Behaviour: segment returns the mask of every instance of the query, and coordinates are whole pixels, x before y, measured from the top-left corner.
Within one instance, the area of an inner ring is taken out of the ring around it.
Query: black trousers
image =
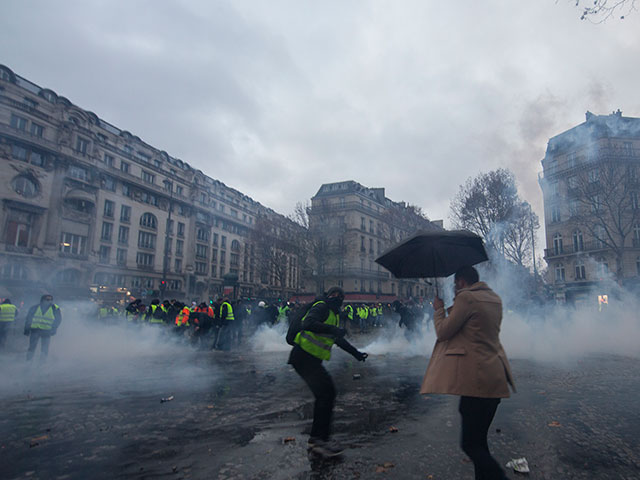
[[[461,396],[459,406],[459,410],[462,420],[461,448],[469,457],[473,461],[476,480],[502,480],[507,478],[504,472],[496,460],[491,456],[487,441],[488,431],[500,402],[500,398],[482,398]]]
[[[33,359],[37,345],[39,339],[42,347],[41,348],[40,361],[44,361],[48,355],[50,339],[51,339],[51,334],[49,330],[31,329],[30,331],[29,346],[27,354],[27,362]]]
[[[322,361],[308,354],[298,347],[294,347],[290,356],[289,362],[295,370],[307,384],[311,390],[315,398],[313,423],[310,436],[327,441],[330,438],[332,417],[336,394],[335,387],[331,377],[327,371],[322,365]]]

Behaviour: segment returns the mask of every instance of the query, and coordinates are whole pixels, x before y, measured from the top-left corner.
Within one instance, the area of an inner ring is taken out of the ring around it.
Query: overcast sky
[[[154,0],[54,1],[3,0],[0,6],[0,63],[41,86],[50,88],[85,109],[284,214],[292,213],[296,202],[309,200],[323,183],[353,179],[368,187],[385,187],[388,198],[420,205],[431,219],[443,219],[449,227],[449,203],[466,178],[503,166],[515,172],[520,191],[542,218],[542,200],[537,178],[548,139],[584,121],[586,110],[605,115],[619,108],[625,116],[640,117],[640,12],[599,24],[581,21],[573,0],[349,1],[174,1]]]

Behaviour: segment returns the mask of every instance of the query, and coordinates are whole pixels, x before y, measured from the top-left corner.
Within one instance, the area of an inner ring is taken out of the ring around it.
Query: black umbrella
[[[481,237],[471,232],[464,230],[447,231],[443,230],[435,230],[431,231],[419,231],[415,235],[387,250],[375,261],[387,269],[397,278],[419,278],[446,277],[456,272],[460,267],[480,263],[488,259]]]

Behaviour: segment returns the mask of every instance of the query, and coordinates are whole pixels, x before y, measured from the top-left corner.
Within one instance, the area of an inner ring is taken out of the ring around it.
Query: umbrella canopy
[[[481,237],[471,232],[464,230],[447,231],[443,230],[436,230],[432,231],[419,231],[413,236],[386,251],[375,261],[387,269],[397,278],[415,278],[446,277],[453,274],[462,266],[478,264],[488,259]]]

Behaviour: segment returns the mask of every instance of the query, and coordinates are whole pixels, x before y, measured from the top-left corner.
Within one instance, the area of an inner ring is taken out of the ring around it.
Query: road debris
[[[357,380],[361,379],[361,374],[353,374],[353,380]]]
[[[165,398],[161,398],[160,403],[163,403],[168,402],[174,400],[174,396],[172,395],[170,396]]]
[[[30,444],[30,448],[32,448],[39,445],[41,441],[47,440],[50,437],[47,435],[41,435],[43,436],[36,437],[31,439]]]
[[[556,421],[553,421],[548,424],[549,427],[559,427],[561,426],[560,422]]]
[[[384,473],[386,472],[395,466],[392,462],[385,462],[384,464],[376,466],[376,473]]]
[[[295,437],[284,437],[282,441],[283,444],[292,443],[296,441]]]
[[[399,431],[397,427],[393,426],[390,426],[389,428],[389,432],[392,433],[397,433]]]
[[[522,473],[529,473],[530,471],[529,466],[528,468],[528,463],[525,457],[514,459],[510,460],[505,466],[508,468],[512,468],[515,472]]]

